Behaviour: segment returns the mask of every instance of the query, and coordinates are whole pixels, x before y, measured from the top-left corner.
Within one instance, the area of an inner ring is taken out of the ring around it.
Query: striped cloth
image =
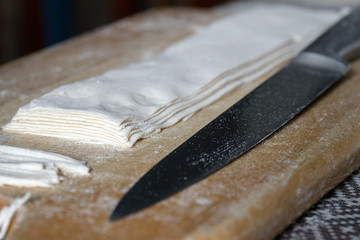
[[[360,240],[360,170],[358,170],[349,177],[336,188],[330,192],[321,200],[313,206],[301,217],[292,225],[285,230],[281,235],[276,238],[278,240],[289,240],[287,239],[302,240],[308,239],[317,240],[336,240],[338,239],[355,240]]]

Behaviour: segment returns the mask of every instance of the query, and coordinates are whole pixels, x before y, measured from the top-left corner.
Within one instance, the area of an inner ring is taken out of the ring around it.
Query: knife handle
[[[306,48],[305,52],[312,52],[316,53],[340,60],[340,61],[345,62],[346,60],[350,61],[360,56],[360,8],[356,8],[351,11],[349,15],[348,15],[340,21],[308,47]]]

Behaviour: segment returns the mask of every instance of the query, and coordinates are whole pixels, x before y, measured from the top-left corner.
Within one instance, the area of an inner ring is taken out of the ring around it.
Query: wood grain
[[[19,214],[20,221],[9,235],[9,239],[210,239],[271,239],[326,193],[340,182],[360,165],[360,62],[355,62],[350,74],[298,117],[257,147],[236,161],[197,184],[158,204],[137,214],[114,223],[107,221],[111,211],[121,197],[137,179],[177,146],[263,81],[265,77],[241,86],[215,103],[200,111],[187,121],[183,121],[170,128],[164,130],[154,138],[141,140],[132,149],[119,149],[109,146],[83,144],[51,138],[0,133],[0,144],[45,150],[66,155],[86,162],[92,170],[90,177],[69,179],[50,190],[36,189],[0,188],[0,194],[9,197],[21,196],[24,192],[32,191],[32,199]],[[10,91],[0,102],[0,125],[8,122],[20,106],[62,84],[84,79],[115,67],[123,66],[159,53],[168,45],[190,34],[195,26],[207,24],[219,16],[211,12],[181,8],[152,11],[122,21],[54,47],[0,67],[0,88]]]

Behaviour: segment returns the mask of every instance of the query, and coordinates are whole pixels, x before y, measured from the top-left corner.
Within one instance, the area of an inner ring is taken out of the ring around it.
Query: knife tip
[[[122,199],[115,208],[112,213],[109,219],[112,222],[119,220],[128,216],[142,209],[143,208],[135,208],[128,204],[127,204],[128,202],[123,199]]]
[[[119,220],[123,217],[117,215],[115,212],[113,212],[110,217],[109,220],[111,222],[113,222],[117,220]]]
[[[113,212],[112,213],[109,219],[110,221],[111,222],[115,222],[113,221],[119,220],[131,214],[131,213],[127,211],[123,211],[122,209],[117,206]]]

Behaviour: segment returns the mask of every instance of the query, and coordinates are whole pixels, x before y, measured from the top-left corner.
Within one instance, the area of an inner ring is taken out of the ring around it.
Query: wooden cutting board
[[[86,162],[91,169],[91,176],[69,179],[51,189],[24,189],[1,186],[0,193],[5,201],[30,191],[33,197],[19,213],[8,239],[189,239],[271,239],[280,232],[327,192],[360,166],[360,60],[354,64],[349,75],[303,113],[257,147],[236,161],[197,184],[166,200],[137,214],[114,223],[108,221],[111,212],[122,195],[151,167],[198,130],[266,79],[258,79],[251,84],[243,85],[213,104],[200,111],[191,118],[163,131],[154,138],[141,140],[131,149],[121,149],[109,146],[82,144],[76,142],[36,136],[0,133],[0,144],[44,150],[63,154]],[[53,47],[4,65],[0,69],[0,125],[7,124],[20,106],[60,85],[88,78],[115,67],[119,67],[154,56],[172,43],[192,33],[197,26],[206,24],[219,17],[214,12],[187,8],[152,10],[121,21]]]

